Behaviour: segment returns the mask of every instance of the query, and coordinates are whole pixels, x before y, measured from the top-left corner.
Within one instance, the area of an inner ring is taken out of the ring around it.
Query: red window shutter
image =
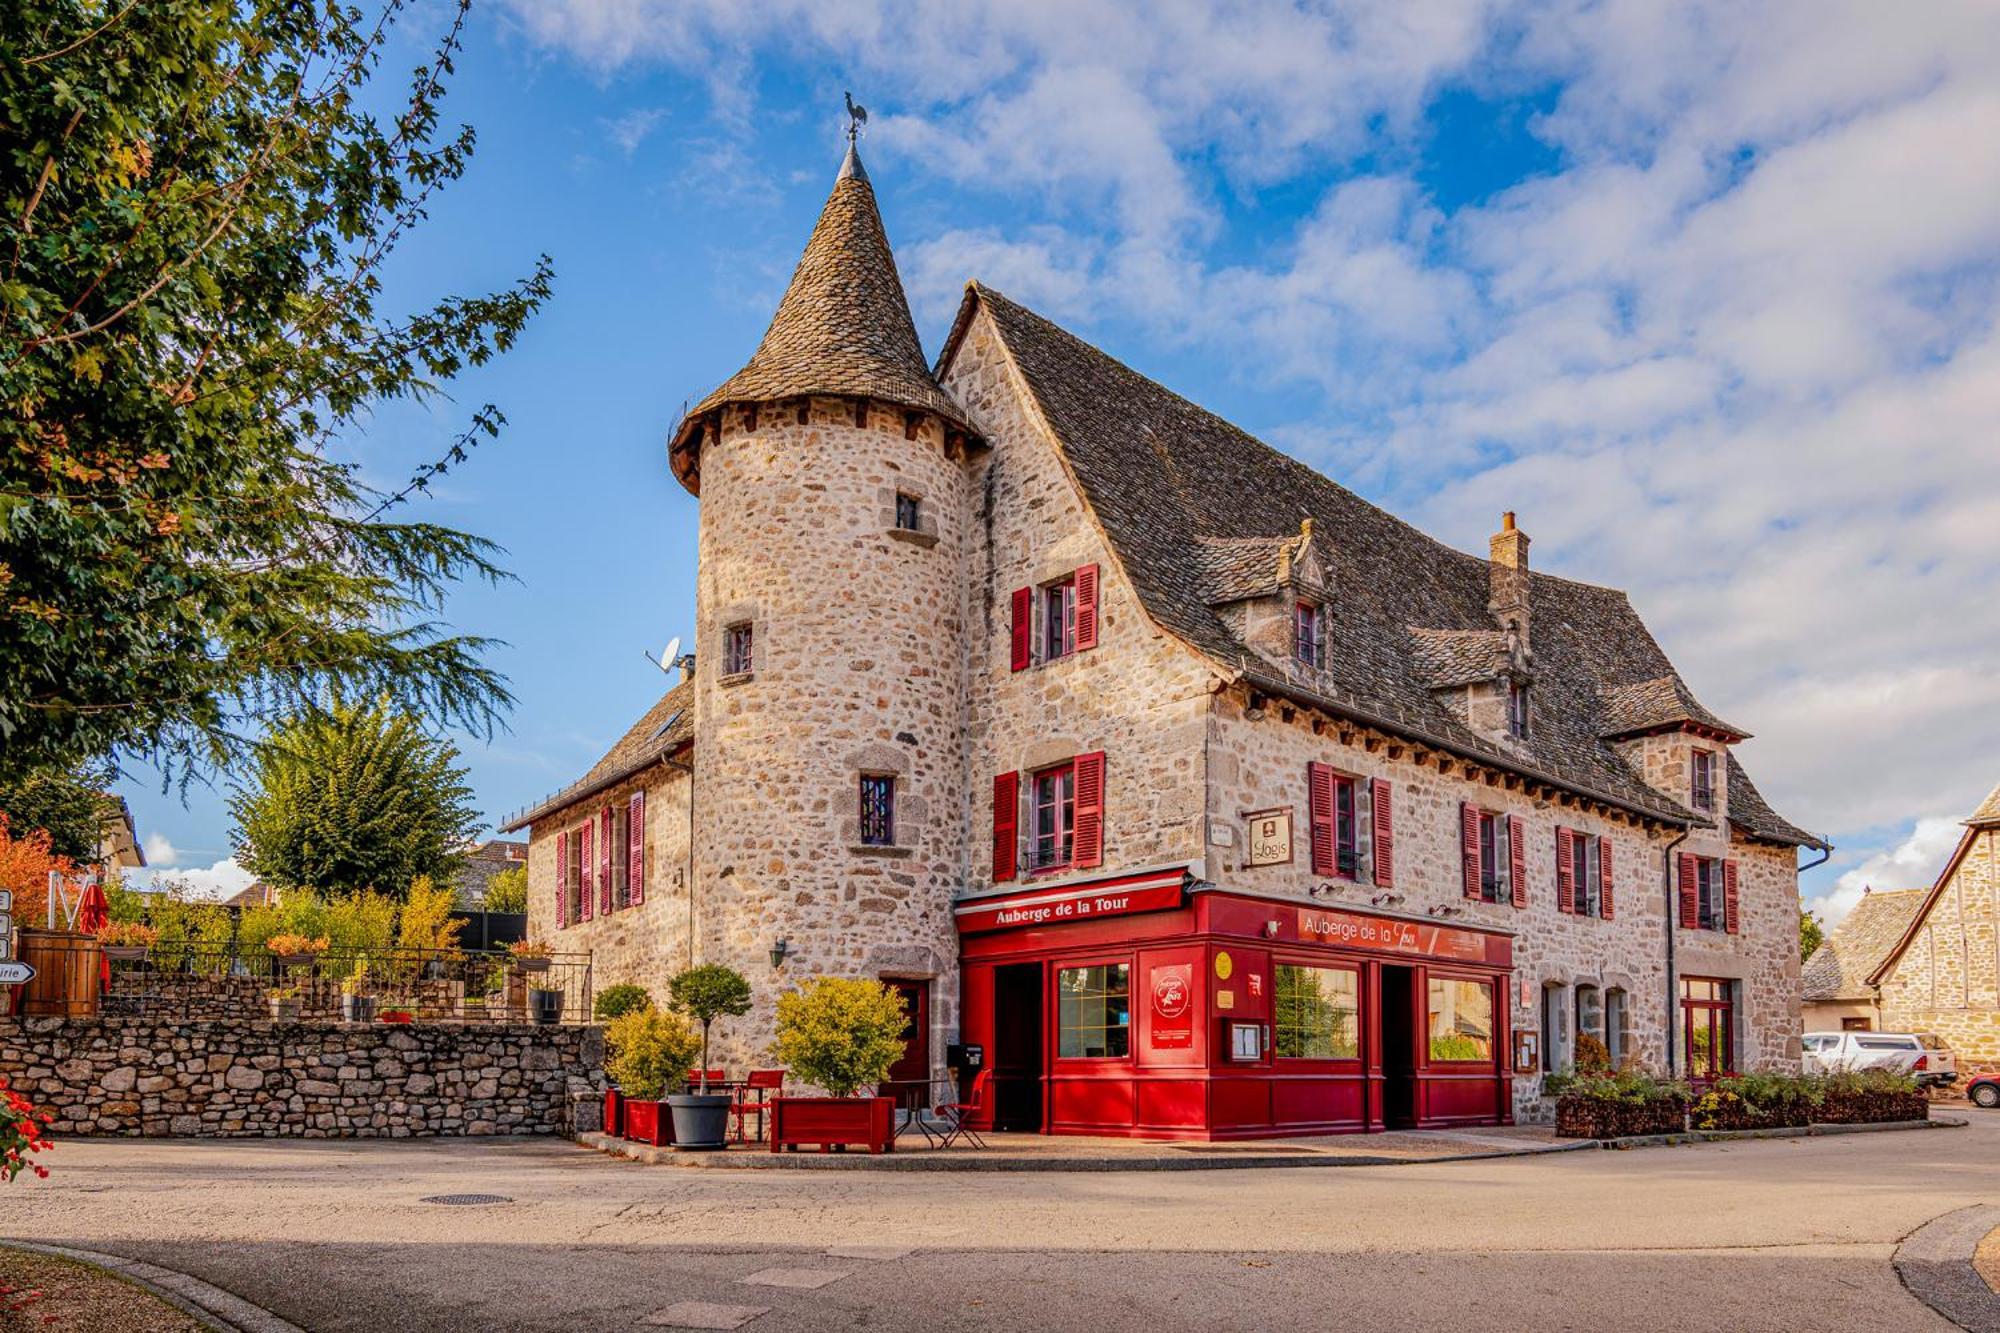
[[[580,830],[580,921],[589,921],[593,919],[595,888],[595,860],[593,856],[593,822],[586,819]]]
[[[628,817],[628,867],[629,903],[635,907],[643,904],[645,897],[645,870],[646,866],[644,832],[645,792],[641,790],[633,793],[630,799]]]
[[[1480,809],[1470,803],[1461,803],[1461,822],[1463,865],[1463,893],[1466,898],[1477,899],[1481,896]]]
[[[1678,880],[1680,907],[1680,923],[1683,929],[1697,929],[1699,920],[1696,858],[1691,854],[1683,853],[1678,856]]]
[[[1567,828],[1559,826],[1556,830],[1556,859],[1557,903],[1559,912],[1572,914],[1575,910],[1575,893],[1573,856],[1576,833]]]
[[[1377,886],[1390,887],[1394,881],[1394,838],[1392,796],[1392,783],[1385,779],[1377,778],[1371,782],[1374,879]]]
[[[1507,821],[1509,840],[1509,869],[1512,905],[1518,909],[1527,907],[1527,875],[1525,821],[1519,816],[1509,816]]]
[[[1019,802],[1019,772],[1010,771],[997,775],[994,781],[993,814],[993,882],[998,883],[1014,880],[1017,870]]]
[[[1334,772],[1330,766],[1317,762],[1308,762],[1308,778],[1311,873],[1316,876],[1336,876],[1338,872]]]
[[[1105,756],[1102,751],[1077,756],[1074,762],[1074,814],[1073,865],[1078,868],[1092,868],[1102,864],[1103,826],[1105,794]]]
[[[1613,843],[1609,837],[1599,837],[1599,868],[1601,915],[1604,920],[1611,920],[1614,916],[1614,898]]]
[[[1095,648],[1098,640],[1099,566],[1095,564],[1081,566],[1075,573],[1075,648],[1079,651]]]
[[[1734,859],[1728,859],[1723,864],[1725,931],[1730,934],[1738,934],[1738,862]]]
[[[614,846],[615,823],[613,810],[607,806],[600,814],[600,912],[608,918],[614,910]]]
[[[567,927],[568,833],[565,829],[555,834],[555,925],[558,930]]]
[[[1021,588],[1013,591],[1011,614],[1011,669],[1016,672],[1026,669],[1031,665],[1032,611],[1033,592],[1031,588]]]

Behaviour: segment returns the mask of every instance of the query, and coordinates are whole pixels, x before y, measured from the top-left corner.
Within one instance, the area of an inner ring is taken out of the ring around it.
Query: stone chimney
[[[1529,634],[1529,537],[1516,526],[1516,513],[1508,511],[1503,514],[1501,530],[1490,539],[1490,587],[1489,610],[1500,626],[1518,646],[1517,651],[1526,651]]]

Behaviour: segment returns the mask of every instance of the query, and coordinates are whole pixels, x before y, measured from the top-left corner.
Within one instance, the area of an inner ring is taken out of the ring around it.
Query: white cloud
[[[1961,817],[1922,818],[1902,841],[1873,852],[1852,869],[1842,874],[1827,892],[1808,901],[1808,905],[1819,912],[1826,925],[1835,925],[1849,913],[1867,889],[1893,890],[1928,887],[1933,884],[1964,831]]]
[[[603,69],[650,59],[712,79],[770,56],[824,58],[852,75],[883,146],[966,190],[978,220],[935,216],[926,234],[898,237],[921,314],[935,322],[973,275],[1070,320],[1136,319],[1163,341],[1212,349],[1249,377],[1319,386],[1326,407],[1273,435],[1453,542],[1478,550],[1499,509],[1519,509],[1543,567],[1625,587],[1705,703],[1760,735],[1744,752],[1767,797],[1799,822],[1835,834],[1917,826],[1900,846],[1858,848],[1887,875],[1936,852],[1933,824],[1995,781],[1988,719],[2000,714],[2000,625],[1988,611],[2000,561],[2000,499],[1988,485],[2000,389],[2000,8],[1970,0],[1893,7],[1866,0],[1658,5],[1651,0],[1441,0],[1393,5],[1025,0],[979,5],[794,0],[508,0],[529,34]],[[1419,184],[1426,107],[1446,84],[1499,93],[1554,84],[1562,91],[1531,127],[1561,154],[1543,173],[1447,216]],[[1323,197],[1276,243],[1222,257],[1224,200],[1255,211],[1273,184],[1296,196],[1318,183]],[[825,94],[831,152],[838,87]]]
[[[663,107],[635,108],[615,118],[605,119],[602,123],[610,140],[628,157],[650,136],[668,113]]]
[[[148,834],[144,840],[143,851],[148,866],[155,868],[172,867],[178,859],[178,853],[171,842],[165,835],[156,832]]]
[[[254,882],[254,876],[231,856],[206,867],[190,867],[175,869],[165,873],[142,871],[133,876],[135,883],[140,881],[157,890],[178,886],[194,897],[222,900],[232,896]]]

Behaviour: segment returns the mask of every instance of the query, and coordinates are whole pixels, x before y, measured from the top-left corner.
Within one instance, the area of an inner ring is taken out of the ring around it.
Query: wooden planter
[[[622,1122],[622,1136],[630,1141],[651,1146],[672,1146],[674,1142],[672,1118],[664,1101],[621,1098]]]
[[[19,959],[35,968],[35,975],[23,985],[17,999],[18,1012],[31,1016],[88,1017],[98,1013],[101,946],[95,933],[44,930],[23,927],[19,931]]]
[[[893,1152],[894,1136],[894,1099],[886,1097],[845,1098],[780,1096],[770,1102],[770,1144],[772,1152],[793,1151],[804,1145],[817,1145],[822,1152],[849,1146],[865,1147],[871,1154]]]

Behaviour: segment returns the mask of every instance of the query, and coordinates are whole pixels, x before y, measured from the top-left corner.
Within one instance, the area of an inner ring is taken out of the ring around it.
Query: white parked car
[[[1880,1068],[1914,1075],[1920,1085],[1945,1084],[1957,1079],[1955,1057],[1941,1041],[1931,1034],[1891,1033],[1862,1030],[1852,1031],[1806,1033],[1802,1038],[1803,1066],[1807,1073],[1826,1073]]]

